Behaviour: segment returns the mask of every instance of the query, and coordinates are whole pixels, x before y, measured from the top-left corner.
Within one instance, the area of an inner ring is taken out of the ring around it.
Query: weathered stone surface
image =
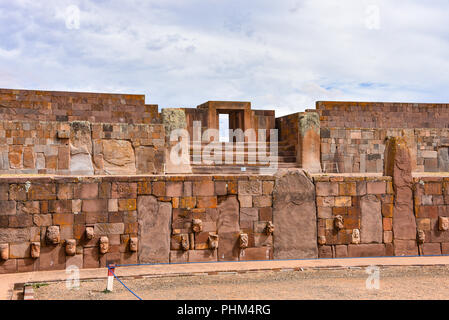
[[[94,225],[94,236],[112,235],[115,234],[123,234],[125,230],[125,228],[124,223],[98,223]]]
[[[198,233],[202,232],[203,228],[203,224],[201,219],[193,219],[192,222],[192,231],[196,233]]]
[[[16,201],[12,201],[0,200],[0,215],[15,215],[16,213]]]
[[[137,252],[138,250],[138,238],[136,237],[131,237],[130,239],[129,248],[131,252]]]
[[[163,171],[161,167],[162,163],[157,157],[157,153],[153,147],[139,147],[135,149],[136,162],[136,166],[137,174],[153,174],[157,172]]]
[[[89,122],[81,121],[70,122],[71,127],[70,136],[70,170],[72,174],[89,175],[94,175],[94,170],[92,160],[92,149],[91,130]]]
[[[303,147],[303,150],[298,150],[298,158],[303,168],[310,172],[321,172],[320,149],[320,117],[319,113],[311,112],[307,112],[299,115],[299,130],[301,142],[298,144]]]
[[[99,250],[101,254],[106,254],[109,250],[109,238],[106,236],[101,236],[99,242]]]
[[[30,243],[26,242],[17,242],[13,243],[10,243],[9,250],[9,255],[11,259],[18,259],[25,258],[30,256]]]
[[[273,234],[275,228],[274,227],[274,223],[273,225],[272,221],[268,221],[266,224],[266,228],[265,226],[264,232],[266,235],[270,235]]]
[[[441,217],[440,215],[439,220],[439,230],[442,231],[447,231],[449,228],[449,218],[447,217]]]
[[[32,242],[30,248],[31,246],[30,254],[32,258],[36,259],[40,257],[40,253],[41,249],[40,242]]]
[[[336,230],[340,230],[344,228],[344,220],[342,216],[340,215],[336,215],[334,219],[334,227]]]
[[[39,271],[52,270],[64,270],[65,268],[66,257],[65,254],[65,249],[61,244],[56,246],[50,246],[42,247],[41,250],[39,260]]]
[[[172,211],[172,207],[171,203],[165,202],[158,203],[156,198],[152,196],[139,196],[137,201],[138,221],[138,237],[140,246],[139,251],[139,261],[142,263],[168,263],[169,261],[171,226],[170,226]]]
[[[240,249],[244,249],[248,247],[248,234],[244,233],[241,233],[239,237],[239,245]]]
[[[47,229],[46,235],[46,239],[47,243],[55,245],[59,243],[60,241],[60,230],[59,226],[49,226]]]
[[[102,146],[104,165],[104,171],[108,174],[136,174],[135,158],[134,150],[130,142],[125,140],[102,140]]]
[[[358,229],[353,229],[351,242],[353,243],[351,244],[359,244],[361,240],[360,234],[360,230]]]
[[[94,227],[88,226],[90,227],[86,227],[85,230],[86,239],[89,240],[93,239],[94,237]]]
[[[239,181],[238,184],[238,194],[241,195],[262,195],[262,182],[260,181]]]
[[[393,231],[394,237],[393,242],[395,255],[408,255],[411,251],[417,254],[416,241],[416,221],[413,208],[413,204],[412,165],[409,151],[405,139],[401,138],[390,138],[387,143],[385,154],[385,175],[389,175],[393,177],[393,186],[395,192],[393,214]],[[408,241],[400,241],[402,240],[415,240],[415,245],[411,246]]]
[[[180,246],[183,251],[187,251],[191,248],[189,239],[190,238],[188,234],[182,234],[180,237]]]
[[[219,244],[219,235],[217,234],[210,234],[208,238],[208,245],[209,249],[210,249],[214,250],[218,248]]]
[[[3,244],[0,244],[0,260],[8,260],[9,258],[9,244],[7,243]]]
[[[65,249],[66,255],[70,256],[74,256],[76,253],[76,240],[74,239],[67,239],[66,242]]]
[[[348,246],[348,256],[351,257],[380,257],[385,256],[385,245],[383,244],[361,244],[353,245],[355,244],[351,244],[349,245]]]
[[[381,200],[380,202],[375,195],[367,195],[362,197],[360,201],[361,211],[361,227],[360,231],[361,237],[361,243],[382,243],[383,230],[382,225]]]
[[[239,204],[237,200],[236,196],[229,196],[217,206],[218,214],[217,229],[219,234],[239,231],[240,227],[239,226]]]
[[[418,248],[416,239],[410,240],[396,240],[395,238],[394,243],[394,255],[397,256],[409,256],[418,255]]]
[[[8,242],[6,243],[12,242],[29,241],[30,239],[30,229],[26,228],[0,228],[0,242]]]
[[[315,199],[315,186],[302,170],[280,170],[276,176],[276,180],[273,195],[273,222],[276,226],[274,233],[274,259],[293,259],[318,258],[317,237],[317,223]]]

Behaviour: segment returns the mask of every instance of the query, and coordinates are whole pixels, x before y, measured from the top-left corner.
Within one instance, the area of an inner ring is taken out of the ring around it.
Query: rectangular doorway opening
[[[219,141],[222,142],[229,142],[229,114],[220,113],[219,116]]]

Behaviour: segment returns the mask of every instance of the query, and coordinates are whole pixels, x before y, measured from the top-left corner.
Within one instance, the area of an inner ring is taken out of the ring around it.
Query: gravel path
[[[385,267],[380,269],[380,289],[367,290],[366,286],[367,274],[365,268],[340,269],[336,270],[312,269],[307,269],[303,271],[275,272],[265,272],[201,276],[192,276],[157,278],[147,278],[135,280],[126,279],[122,281],[144,300],[159,299],[168,299],[172,300],[181,299],[209,299],[213,300],[228,299],[278,299],[282,300],[293,299],[449,299],[449,266],[422,266],[420,267]],[[118,282],[114,280],[114,292],[105,294],[106,280],[81,282],[79,290],[70,290],[66,288],[65,282],[46,285],[35,288],[35,299],[40,300],[54,299],[77,300],[137,299]]]

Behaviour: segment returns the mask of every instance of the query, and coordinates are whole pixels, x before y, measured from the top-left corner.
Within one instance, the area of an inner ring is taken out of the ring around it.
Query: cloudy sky
[[[448,25],[449,1],[445,0],[275,0],[99,0],[95,1],[79,0],[0,0],[0,87],[7,88],[132,93],[146,94],[146,103],[158,104],[162,107],[194,107],[208,100],[236,100],[251,101],[253,108],[275,109],[278,116],[314,107],[317,100],[449,102],[449,30]]]

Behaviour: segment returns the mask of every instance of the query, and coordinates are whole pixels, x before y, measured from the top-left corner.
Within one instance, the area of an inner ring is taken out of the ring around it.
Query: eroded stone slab
[[[362,197],[360,201],[361,211],[361,243],[382,243],[383,235],[382,219],[381,206],[381,201],[374,195],[367,195]]]
[[[152,196],[139,196],[137,201],[138,219],[138,234],[139,250],[138,255],[140,263],[168,263],[169,261],[171,230],[170,221],[172,213],[172,207],[171,203],[165,202],[158,203],[156,198]]]
[[[273,222],[276,227],[274,231],[274,259],[293,259],[318,258],[317,237],[317,225],[315,197],[315,188],[310,178],[301,170],[280,170],[276,176],[276,180],[273,195]]]

